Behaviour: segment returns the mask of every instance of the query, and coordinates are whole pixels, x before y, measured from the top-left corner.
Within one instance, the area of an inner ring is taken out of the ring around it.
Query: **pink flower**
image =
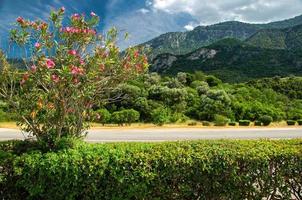
[[[20,23],[24,23],[24,19],[23,18],[19,16],[17,19],[17,22]]]
[[[22,80],[20,82],[21,85],[25,84],[25,83],[29,78],[29,74],[27,73],[26,72],[23,76]]]
[[[138,58],[139,54],[138,50],[137,52],[136,50],[134,53],[134,58]]]
[[[79,79],[78,78],[74,78],[73,81],[74,84],[78,84],[79,83]]]
[[[46,65],[48,69],[51,69],[55,67],[55,63],[50,59],[46,59]]]
[[[65,12],[65,7],[61,7],[60,10],[61,12]]]
[[[72,66],[71,69],[71,74],[76,75],[83,75],[83,71],[84,73],[83,69],[75,66]]]
[[[93,12],[92,12],[89,14],[93,17],[98,16]]]
[[[34,46],[35,46],[35,48],[39,49],[41,46],[41,44],[37,42],[36,42]]]
[[[83,59],[80,59],[80,64],[82,65],[86,64],[85,63]]]
[[[73,56],[77,55],[77,54],[76,50],[69,50],[68,53],[69,55],[73,55]]]
[[[77,13],[76,13],[72,15],[72,19],[75,20],[79,20],[80,19],[80,15]]]
[[[34,72],[36,72],[37,68],[35,65],[32,65],[31,67],[31,71]]]
[[[52,77],[51,78],[53,82],[58,83],[60,79],[59,79],[58,75],[54,74],[50,76]]]

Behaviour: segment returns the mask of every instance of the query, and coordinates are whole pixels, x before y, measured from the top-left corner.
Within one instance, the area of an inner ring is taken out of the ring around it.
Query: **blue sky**
[[[46,19],[50,10],[54,8],[59,8],[63,5],[66,9],[68,14],[77,13],[89,13],[93,11],[101,17],[102,21],[99,28],[100,31],[105,31],[110,27],[115,26],[122,32],[126,31],[130,33],[130,37],[128,41],[120,41],[120,46],[124,48],[130,45],[134,45],[151,39],[163,33],[174,31],[181,31],[190,30],[199,25],[206,25],[224,21],[235,20],[254,23],[262,23],[285,19],[293,17],[302,14],[302,0],[0,0],[0,46],[5,47],[7,44],[7,33],[13,23],[18,16],[22,16],[26,18],[35,19],[39,18]]]

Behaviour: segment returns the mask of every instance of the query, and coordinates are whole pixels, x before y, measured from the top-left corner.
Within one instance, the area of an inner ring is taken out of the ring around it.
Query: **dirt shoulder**
[[[186,129],[246,129],[257,128],[261,129],[276,128],[301,128],[302,130],[302,126],[297,125],[293,126],[289,126],[284,122],[280,122],[278,123],[273,123],[269,126],[253,126],[255,125],[247,126],[212,126],[214,125],[208,126],[203,126],[202,124],[198,124],[193,126],[189,126],[187,123],[179,124],[168,124],[161,126],[157,126],[153,124],[149,124],[139,123],[131,124],[131,126],[124,126],[110,125],[106,125],[104,126],[100,124],[94,123],[91,124],[91,128],[92,130],[103,129],[126,129],[124,130],[133,129],[175,129],[179,128]],[[15,122],[0,122],[0,128],[18,129],[18,128]]]

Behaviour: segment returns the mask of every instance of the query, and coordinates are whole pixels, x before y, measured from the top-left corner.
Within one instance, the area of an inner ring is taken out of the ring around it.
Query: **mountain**
[[[199,70],[214,75],[227,82],[241,82],[264,77],[298,75],[302,75],[302,51],[292,51],[284,49],[268,49],[252,46],[242,41],[235,39],[223,39],[213,44],[196,50],[190,53],[183,55],[178,55],[167,53],[158,55],[152,62],[151,71],[163,74],[172,75],[182,71],[183,72],[193,72]]]
[[[248,38],[246,42],[251,45],[263,48],[276,49],[301,50],[302,48],[302,25],[292,27],[283,29],[267,29],[261,30],[257,32],[249,38]]]
[[[204,46],[210,45],[212,43],[225,38],[235,38],[240,40],[244,40],[248,38],[254,34],[258,31],[264,29],[276,29],[287,28],[302,24],[302,15],[291,19],[265,24],[251,24],[234,21],[225,22],[208,26],[197,26],[194,30],[185,32],[172,32],[161,35],[143,44],[139,45],[140,46],[150,47],[151,49],[150,58],[153,59],[158,55],[164,53],[169,53],[177,55],[185,54]]]

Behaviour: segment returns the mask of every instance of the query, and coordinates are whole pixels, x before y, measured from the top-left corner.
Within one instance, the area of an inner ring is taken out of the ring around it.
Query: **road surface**
[[[210,139],[258,139],[262,138],[273,139],[281,139],[302,138],[302,128],[243,128],[227,129],[229,128],[215,129],[211,128],[207,129],[201,128],[202,129],[194,128],[156,128],[134,129],[122,129],[115,128],[111,129],[94,129],[90,130],[85,140],[88,142],[114,142],[123,141],[127,142],[136,141],[168,141],[187,140]],[[21,131],[14,129],[8,129],[0,128],[0,141],[6,140],[19,139],[23,139],[27,136],[21,133]]]

